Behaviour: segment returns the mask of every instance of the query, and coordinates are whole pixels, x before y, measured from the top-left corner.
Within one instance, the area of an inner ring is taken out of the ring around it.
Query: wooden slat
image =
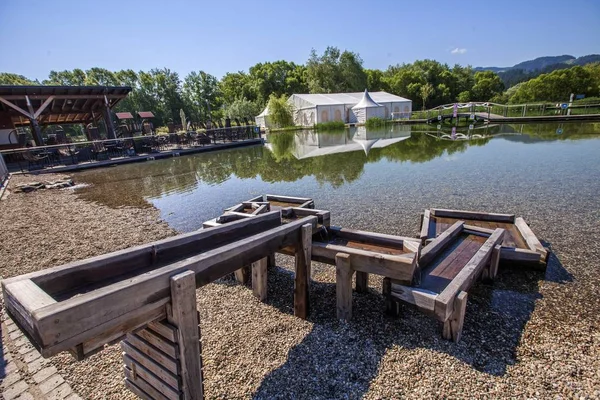
[[[305,198],[288,196],[277,195],[267,194],[266,196],[266,200],[268,201],[272,201],[285,202],[295,204],[302,204],[309,201],[313,200],[309,198]]]
[[[462,270],[448,285],[436,299],[435,313],[442,321],[446,321],[449,317],[452,311],[452,303],[454,299],[459,291],[468,291],[475,279],[479,274],[485,265],[490,262],[492,251],[496,245],[501,244],[505,231],[502,229],[497,229],[486,241],[476,254],[475,254]]]
[[[398,284],[391,282],[390,294],[396,299],[415,305],[418,309],[427,313],[433,313],[435,308],[435,300],[438,294],[427,290]]]
[[[252,212],[252,215],[257,215],[268,212],[270,209],[270,208],[269,204],[264,204],[262,205],[261,205]]]
[[[405,242],[411,242],[418,246],[418,239],[407,237],[384,234],[381,233],[357,230],[332,226],[330,229],[331,233],[339,237],[373,244],[394,247],[399,249],[403,249],[405,245]]]
[[[179,346],[174,342],[166,340],[162,337],[151,330],[145,329],[141,329],[133,333],[137,336],[143,339],[166,354],[175,359],[179,358]]]
[[[509,214],[489,213],[468,211],[462,210],[457,210],[441,209],[431,208],[431,215],[437,217],[446,217],[464,219],[468,219],[488,221],[501,222],[509,222],[511,223],[515,221],[515,214]]]
[[[515,225],[531,250],[540,253],[542,262],[545,262],[547,257],[547,252],[546,250],[530,228],[529,227],[523,218],[520,217],[515,220]]]
[[[139,387],[138,385],[143,386],[150,392],[156,391],[153,388],[140,378],[138,376],[135,383],[131,380],[133,377],[131,371],[126,368],[124,373],[126,377],[124,381],[126,388],[133,392],[137,396],[143,400],[169,400],[164,396],[157,391],[153,396],[149,394]]]
[[[515,261],[524,262],[538,262],[541,260],[541,256],[537,251],[523,249],[502,247],[501,249],[500,258],[503,260]]]
[[[423,241],[429,237],[430,216],[430,210],[425,210],[423,214],[423,216],[421,228],[420,237]]]
[[[267,257],[253,263],[251,267],[252,269],[252,287],[254,295],[261,301],[265,301],[267,297]]]
[[[180,353],[181,373],[184,397],[187,400],[200,400],[204,398],[199,323],[196,305],[196,290],[195,273],[190,270],[171,277],[172,313],[172,323],[177,326],[178,332],[178,342],[180,349]]]
[[[341,320],[348,321],[352,318],[352,278],[353,272],[350,255],[345,253],[339,253],[335,255],[336,267],[336,286],[337,308],[337,318]]]
[[[79,334],[86,336],[86,331],[103,324],[111,325],[111,320],[126,313],[134,313],[141,307],[157,299],[169,297],[169,277],[185,270],[193,270],[196,274],[197,286],[202,286],[235,271],[240,265],[247,265],[269,255],[283,247],[297,243],[300,239],[300,227],[306,223],[316,226],[316,216],[307,218],[289,223],[201,254],[151,271],[123,282],[120,282],[38,310],[37,319],[44,346],[56,342],[56,337],[60,337],[62,341]],[[62,323],[56,324],[57,319]]]
[[[424,247],[423,247],[419,261],[421,268],[423,268],[433,260],[454,238],[462,232],[464,225],[463,221],[458,221],[440,235],[430,243]]]
[[[138,376],[146,382],[150,386],[169,400],[179,400],[180,396],[180,393],[172,388],[147,369],[134,361],[133,359],[124,354],[123,359],[124,363],[127,368],[125,370],[126,378],[137,384],[138,387],[141,386],[137,381]],[[150,393],[146,392],[152,396],[156,393]],[[146,390],[151,391],[148,387],[145,387]]]
[[[462,291],[454,298],[453,312],[449,319],[444,322],[443,329],[443,336],[445,339],[454,341],[456,344],[460,339],[462,334],[463,328],[466,309],[467,299],[467,292]]]
[[[180,390],[180,383],[178,375],[174,374],[163,367],[162,365],[138,350],[126,341],[122,341],[120,345],[124,352],[123,355],[126,355],[150,371],[160,379],[175,390]]]
[[[466,224],[465,223],[464,228],[465,231],[470,231],[467,233],[475,234],[479,233],[480,234],[488,236],[492,234],[493,233],[495,229],[490,229],[478,226]]]
[[[301,233],[300,240],[296,243],[295,258],[295,269],[294,292],[294,315],[305,320],[308,316],[309,310],[309,291],[311,272],[311,255],[312,233],[313,225],[306,224],[301,227]]]
[[[152,330],[156,333],[162,336],[169,341],[174,342],[177,340],[177,328],[169,324],[167,320],[163,320],[161,321],[152,321],[148,323],[148,329]]]
[[[180,374],[180,368],[178,363],[176,359],[169,356],[153,346],[149,343],[142,339],[132,334],[127,334],[126,341],[129,346],[133,347],[140,352],[146,355],[153,360],[161,365],[169,371],[174,374]]]
[[[368,286],[369,274],[365,272],[360,271],[356,271],[356,275],[355,279],[356,283],[356,292],[359,293],[366,293],[368,290]]]

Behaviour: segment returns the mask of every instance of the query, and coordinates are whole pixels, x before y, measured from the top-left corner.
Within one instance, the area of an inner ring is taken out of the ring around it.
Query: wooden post
[[[338,319],[348,321],[352,318],[352,279],[353,271],[349,255],[345,253],[339,253],[335,255],[336,265],[336,285],[337,307],[337,315]]]
[[[369,273],[364,272],[360,271],[356,271],[356,292],[361,293],[366,293],[368,290],[368,285]]]
[[[276,267],[275,257],[275,253],[273,253],[268,256],[268,268],[272,268]]]
[[[256,262],[252,263],[252,287],[254,295],[261,301],[265,301],[267,297],[267,263],[268,265],[267,257],[266,257]]]
[[[234,275],[237,282],[244,285],[248,283],[250,275],[250,268],[249,266],[245,266],[241,268],[235,271],[234,270]]]
[[[30,118],[31,129],[32,135],[37,146],[43,146],[44,144],[40,128],[38,122],[35,118]]]
[[[466,309],[467,299],[467,293],[461,290],[454,300],[454,309],[450,317],[444,322],[443,331],[443,338],[445,339],[454,341],[455,343],[459,341],[462,333]]]
[[[385,311],[387,315],[394,316],[399,316],[399,303],[392,298],[391,291],[391,278],[384,278],[383,281],[382,293],[385,299]]]
[[[490,262],[490,279],[492,280],[496,278],[498,271],[499,264],[501,252],[501,245],[496,245],[494,248]]]
[[[294,295],[294,315],[303,319],[307,318],[309,311],[309,292],[310,270],[311,259],[312,237],[312,224],[306,224],[301,227],[301,241],[297,244],[295,252],[295,272]]]
[[[116,139],[116,134],[111,115],[111,111],[109,105],[108,107],[108,103],[106,103],[104,108],[102,110],[103,114],[103,118],[105,122],[107,134],[107,138],[112,139]]]
[[[178,340],[180,355],[182,384],[184,397],[185,400],[200,400],[204,398],[203,393],[203,382],[200,337],[199,321],[196,306],[196,288],[195,273],[189,270],[171,277],[171,283],[172,315],[169,317],[169,321],[178,328]]]

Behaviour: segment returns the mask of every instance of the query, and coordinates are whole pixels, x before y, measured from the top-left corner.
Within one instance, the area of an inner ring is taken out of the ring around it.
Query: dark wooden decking
[[[386,246],[359,241],[349,240],[345,238],[337,237],[332,237],[334,238],[327,243],[331,244],[341,246],[378,253],[392,255],[400,255],[408,253],[403,248],[388,246]]]
[[[506,230],[502,245],[506,247],[513,247],[523,249],[530,249],[515,225],[513,223],[493,222],[486,221],[451,218],[432,217],[430,220],[430,228],[429,232],[435,232],[436,237],[450,227],[451,225],[460,220],[464,220],[466,225],[471,225],[489,229],[501,228]]]
[[[486,242],[487,238],[479,236],[466,234],[462,234],[453,242],[432,261],[425,269],[422,274],[422,279],[420,288],[437,293],[441,293],[460,272],[481,247]]]

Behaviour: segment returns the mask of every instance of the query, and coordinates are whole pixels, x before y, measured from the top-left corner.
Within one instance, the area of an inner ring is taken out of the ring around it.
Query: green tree
[[[472,89],[472,101],[488,101],[493,97],[500,94],[504,91],[504,85],[497,73],[490,71],[483,71],[474,73],[474,79],[475,83]]]
[[[423,110],[427,109],[426,108],[426,102],[429,97],[433,94],[434,90],[433,86],[429,83],[425,83],[427,84],[422,85],[420,89],[420,96],[422,100],[423,104]]]
[[[278,96],[285,94],[289,96],[294,93],[304,93],[308,91],[305,74],[305,67],[297,65],[291,62],[281,60],[273,62],[259,63],[250,68],[249,73],[249,84],[256,95],[256,99],[259,103],[264,104],[268,101],[271,94]]]
[[[194,71],[186,76],[183,83],[183,97],[189,113],[191,117],[194,121],[205,121],[214,117],[216,111],[217,113],[222,105],[221,93],[217,78],[203,71],[196,72]]]
[[[293,117],[293,109],[292,105],[287,102],[287,96],[285,95],[278,97],[274,95],[271,95],[268,103],[269,111],[269,116],[272,123],[275,127],[281,128],[295,125],[294,124]]]
[[[242,71],[232,73],[226,73],[220,81],[219,86],[223,101],[226,104],[230,104],[240,98],[244,98],[253,101],[257,101],[257,95],[251,84],[251,80],[249,75]]]
[[[385,81],[383,72],[381,70],[373,69],[364,69],[367,77],[367,89],[370,91],[385,91],[389,90]]]
[[[12,73],[0,73],[0,85],[39,85],[40,83],[36,81],[33,81],[25,77],[25,76]]]
[[[327,47],[322,56],[318,56],[315,50],[313,49],[307,62],[307,78],[308,88],[311,93],[355,92],[364,90],[367,86],[367,75],[362,67],[362,60],[358,54],[347,51],[341,52],[337,47]]]
[[[245,117],[249,118],[253,118],[259,114],[262,110],[260,105],[256,102],[253,102],[245,98],[241,98],[236,100],[230,104],[226,106],[225,111],[226,116],[233,118],[239,118],[241,119]]]

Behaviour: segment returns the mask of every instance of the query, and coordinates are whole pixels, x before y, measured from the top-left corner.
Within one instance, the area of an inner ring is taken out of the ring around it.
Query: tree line
[[[158,126],[170,122],[178,123],[182,109],[191,121],[205,121],[209,119],[252,117],[260,113],[272,96],[279,98],[296,93],[360,92],[366,88],[371,91],[386,91],[413,100],[415,109],[432,107],[453,102],[486,101],[513,103],[540,101],[566,101],[570,93],[600,96],[600,64],[592,64],[554,71],[515,85],[507,90],[498,74],[491,71],[475,71],[471,66],[449,65],[432,60],[423,60],[389,66],[386,70],[366,69],[359,54],[329,46],[321,55],[313,49],[305,65],[283,60],[256,64],[245,71],[227,73],[220,79],[203,71],[192,72],[182,78],[178,73],[167,68],[160,68],[137,72],[130,70],[111,71],[99,68],[51,71],[47,79],[40,82],[17,74],[0,73],[0,85],[83,85],[132,86],[131,94],[115,107],[115,111],[153,111]]]

